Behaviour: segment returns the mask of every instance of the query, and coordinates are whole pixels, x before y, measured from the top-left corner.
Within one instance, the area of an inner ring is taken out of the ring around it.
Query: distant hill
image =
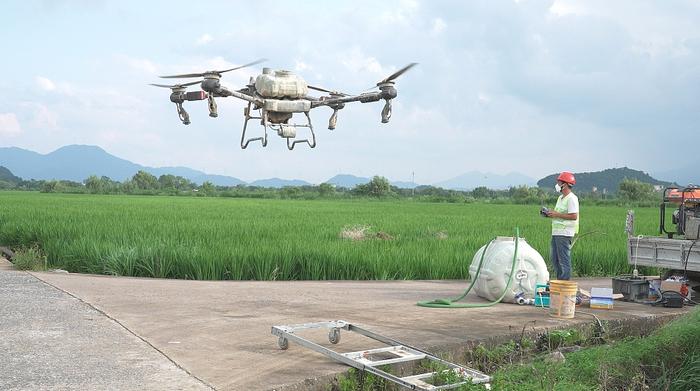
[[[616,193],[619,188],[619,184],[626,178],[636,180],[654,185],[665,186],[672,185],[672,183],[658,180],[652,177],[647,173],[625,167],[620,168],[615,168],[594,172],[574,173],[577,182],[574,188],[581,192],[591,192],[595,186],[599,192],[605,191],[608,193]],[[537,186],[545,188],[553,188],[555,184],[558,173],[540,179],[537,183]]]
[[[370,178],[356,176],[348,174],[339,174],[329,179],[325,183],[333,184],[338,187],[353,188],[360,184],[365,184],[369,182]]]
[[[195,183],[200,184],[208,181],[209,182],[215,185],[222,186],[235,186],[245,184],[247,183],[235,177],[220,175],[201,174],[203,175],[198,175],[188,178]]]
[[[22,179],[16,176],[8,169],[6,167],[0,166],[0,181],[3,181],[11,183],[17,183],[21,181]]]
[[[281,188],[289,186],[312,186],[312,184],[308,182],[301,180],[289,180],[277,178],[271,178],[267,179],[257,180],[250,183],[249,182],[249,186],[253,186],[273,188]]]
[[[399,188],[406,189],[411,189],[416,188],[419,186],[421,186],[414,182],[396,181],[392,181],[391,184],[392,185]]]
[[[471,171],[445,181],[435,183],[433,186],[456,190],[472,190],[475,188],[483,186],[492,189],[507,189],[507,188],[521,185],[534,186],[536,180],[521,173],[513,172],[504,175]]]
[[[339,174],[325,181],[325,183],[333,184],[338,187],[342,187],[351,189],[358,185],[363,184],[370,182],[371,178],[363,177],[359,177],[354,175],[346,174]],[[389,180],[391,185],[400,188],[412,189],[420,185],[412,182],[398,181],[393,181]]]
[[[209,181],[217,185],[231,186],[246,183],[238,178],[218,175],[210,175],[204,172],[184,167],[148,167],[133,163],[110,154],[98,146],[78,145],[68,145],[46,155],[16,147],[6,147],[0,148],[0,165],[4,166],[20,177],[27,179],[47,180],[60,179],[76,181],[80,182],[92,175],[105,176],[115,180],[122,181],[131,177],[140,170],[146,171],[156,176],[167,174],[181,176],[199,184]]]
[[[682,186],[685,186],[691,184],[700,185],[700,160],[699,160],[691,164],[672,170],[654,172],[654,176],[659,179],[674,182]]]
[[[0,147],[0,166],[7,167],[7,172],[14,177],[13,172],[24,179],[49,180],[57,179],[80,182],[92,175],[105,176],[118,181],[123,181],[130,178],[140,170],[146,171],[157,177],[166,174],[184,177],[198,184],[208,181],[219,186],[227,186],[246,185],[246,182],[234,177],[221,175],[213,175],[186,167],[150,167],[137,164],[110,154],[98,146],[80,145],[67,145],[47,154],[41,154],[36,152],[15,147]],[[312,186],[309,182],[297,179],[270,178],[250,182],[250,186],[278,188],[289,186]],[[359,184],[367,183],[371,179],[341,173],[326,181],[340,187],[352,188]],[[410,188],[416,185],[409,182],[391,182],[394,186],[406,188]]]

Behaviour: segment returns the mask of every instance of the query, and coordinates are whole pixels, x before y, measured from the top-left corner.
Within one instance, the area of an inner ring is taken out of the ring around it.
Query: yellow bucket
[[[558,318],[574,318],[577,289],[577,283],[573,281],[561,280],[552,280],[550,283],[550,316]]]

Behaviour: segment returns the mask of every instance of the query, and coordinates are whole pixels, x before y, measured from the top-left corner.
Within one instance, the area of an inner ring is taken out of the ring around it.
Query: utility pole
[[[415,185],[416,187],[415,180],[415,173],[416,172],[412,171],[412,197],[416,196],[415,195]]]

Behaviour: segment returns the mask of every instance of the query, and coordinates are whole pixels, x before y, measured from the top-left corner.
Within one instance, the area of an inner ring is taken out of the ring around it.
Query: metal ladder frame
[[[488,375],[476,370],[443,360],[423,350],[407,345],[357,326],[343,320],[338,320],[292,325],[272,326],[271,334],[278,337],[278,347],[285,351],[291,341],[359,370],[368,372],[412,390],[423,390],[427,391],[451,389],[470,383],[489,383],[491,379]],[[388,345],[387,347],[344,353],[339,353],[333,350],[317,344],[295,334],[298,331],[324,328],[329,330],[329,341],[333,344],[340,343],[340,329],[357,333]],[[403,377],[399,377],[377,368],[380,366],[413,361],[427,359],[448,367],[442,373],[452,371],[460,375],[464,380],[457,383],[435,386],[425,381],[438,373],[432,372]],[[380,360],[372,360],[371,356],[378,353],[389,353],[397,357]]]

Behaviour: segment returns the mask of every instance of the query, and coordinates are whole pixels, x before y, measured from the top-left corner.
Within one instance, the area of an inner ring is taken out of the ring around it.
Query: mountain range
[[[6,167],[14,174],[25,179],[47,180],[54,179],[70,180],[80,182],[92,175],[105,176],[115,180],[122,181],[132,177],[137,171],[142,170],[157,176],[168,174],[184,177],[198,184],[208,181],[219,185],[232,186],[246,183],[235,177],[216,175],[210,175],[203,172],[185,167],[146,167],[112,155],[97,146],[77,145],[64,146],[46,155],[16,147],[8,147],[0,148],[0,165]]]
[[[221,175],[214,175],[186,167],[148,167],[114,156],[97,146],[83,145],[67,145],[47,154],[43,154],[16,147],[0,147],[0,165],[9,169],[13,175],[26,179],[46,180],[59,179],[80,182],[92,175],[109,177],[114,180],[123,181],[130,178],[137,172],[142,170],[157,176],[168,174],[184,177],[198,184],[208,181],[216,185],[225,186],[245,185],[265,187],[304,186],[313,184],[303,180],[274,178],[256,180],[248,183],[236,177]],[[487,186],[497,189],[507,188],[512,185],[533,184],[535,180],[520,174],[513,173],[504,176],[493,174],[484,174],[476,172],[471,172],[435,185],[441,187],[457,189],[469,189],[480,186]],[[345,174],[339,174],[326,181],[339,187],[351,188],[369,182],[371,178]],[[416,183],[403,181],[391,181],[392,185],[402,188],[413,188],[420,185]]]
[[[0,166],[0,181],[2,181],[10,183],[16,183],[22,180],[20,178],[16,176],[8,169],[6,167]]]
[[[614,168],[596,172],[592,172],[574,173],[576,180],[575,188],[582,192],[586,192],[597,191],[605,193],[614,193],[618,190],[620,182],[626,179],[630,179],[651,184],[657,186],[666,187],[674,184],[670,182],[662,181],[656,179],[644,172],[625,167],[620,168]],[[548,176],[538,181],[537,184],[540,187],[553,188],[556,182],[556,177],[560,174],[556,173]]]
[[[454,178],[433,184],[434,186],[448,189],[463,190],[472,190],[477,187],[483,186],[492,189],[499,190],[521,185],[534,186],[537,180],[517,172],[513,172],[503,175],[491,173],[484,173],[476,171],[470,171]]]
[[[184,177],[198,184],[208,181],[216,185],[225,186],[245,185],[278,188],[286,186],[305,186],[313,185],[305,180],[273,178],[256,180],[249,183],[232,176],[210,174],[186,167],[148,167],[114,156],[97,146],[81,145],[67,145],[47,154],[43,154],[16,147],[0,147],[0,165],[9,169],[8,174],[27,179],[45,180],[56,179],[70,180],[80,182],[92,175],[108,177],[115,180],[122,181],[130,178],[141,169],[156,176],[168,174]],[[546,186],[553,185],[553,174],[538,181],[521,173],[514,172],[503,175],[470,171],[453,178],[432,184],[437,187],[459,190],[469,190],[482,186],[492,189],[506,189],[512,186],[526,185],[531,186],[537,185]],[[663,185],[669,183],[655,179],[645,173],[627,168],[622,168],[612,172],[584,173],[576,174],[579,181],[578,189],[586,189],[593,186],[613,192],[622,178],[627,177],[654,184]],[[699,183],[697,163],[661,174],[654,175],[680,184]],[[338,174],[324,182],[340,187],[350,188],[369,182],[371,178],[345,174]],[[589,184],[589,176],[599,174],[603,177],[617,177],[617,182],[604,183],[597,179]],[[417,183],[402,181],[390,181],[392,185],[402,188],[413,188],[421,185]]]

